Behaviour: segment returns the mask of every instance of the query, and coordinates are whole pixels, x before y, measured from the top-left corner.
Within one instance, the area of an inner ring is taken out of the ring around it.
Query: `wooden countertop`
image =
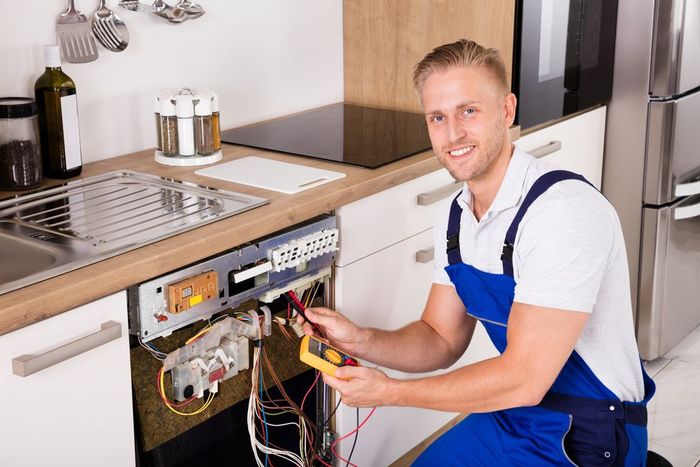
[[[377,168],[372,169],[251,148],[224,144],[222,163],[251,155],[345,173],[347,177],[292,195],[223,181],[194,174],[199,167],[168,167],[155,162],[153,149],[86,164],[83,168],[80,178],[93,176],[116,170],[131,170],[241,193],[259,196],[269,199],[269,204],[241,213],[47,280],[0,295],[0,335],[13,331],[195,262],[335,209],[341,206],[443,168],[430,150]],[[514,125],[510,130],[512,142],[520,137],[520,128]],[[48,180],[43,186],[56,185],[64,181]],[[0,192],[0,199],[14,195]]]
[[[125,169],[192,182],[217,188],[264,197],[270,200],[269,204],[213,223],[23,288],[0,295],[0,335],[7,333],[124,289],[128,287],[303,221],[341,206],[439,169],[442,167],[430,150],[376,169],[371,169],[231,145],[223,145],[223,162],[251,155],[346,173],[345,178],[292,195],[222,181],[193,174],[198,167],[168,167],[156,163],[153,158],[153,149],[84,165],[81,177],[88,177],[115,170]]]

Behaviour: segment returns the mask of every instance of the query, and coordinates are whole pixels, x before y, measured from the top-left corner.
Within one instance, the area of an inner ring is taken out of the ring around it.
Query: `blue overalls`
[[[646,404],[655,391],[654,383],[642,369],[646,396],[642,402],[622,402],[597,378],[579,355],[574,351],[540,404],[533,407],[520,407],[488,413],[473,413],[432,444],[415,462],[414,466],[572,466],[645,466],[647,449],[647,419]],[[574,179],[589,183],[581,176],[567,171],[557,170],[543,175],[533,184],[507,231],[502,254],[503,274],[495,274],[482,271],[462,262],[459,247],[459,230],[462,210],[455,199],[451,206],[447,234],[448,265],[446,270],[469,314],[481,322],[498,351],[502,354],[506,347],[506,330],[516,284],[513,275],[512,254],[519,223],[532,202],[554,184],[563,180]]]

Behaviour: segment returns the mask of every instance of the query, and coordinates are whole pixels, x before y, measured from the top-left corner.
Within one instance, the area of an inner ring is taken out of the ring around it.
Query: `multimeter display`
[[[356,359],[331,346],[330,344],[320,339],[307,335],[302,338],[300,353],[300,360],[305,363],[311,366],[334,376],[336,368],[343,366],[357,366],[359,365]]]

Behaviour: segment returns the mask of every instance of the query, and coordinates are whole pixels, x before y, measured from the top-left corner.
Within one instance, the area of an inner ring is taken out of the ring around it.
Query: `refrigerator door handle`
[[[700,216],[700,202],[692,205],[688,206],[677,207],[673,209],[673,216],[674,220],[688,219]]]
[[[695,181],[693,182],[682,183],[676,185],[674,195],[677,196],[688,196],[698,194],[700,194],[700,181]]]

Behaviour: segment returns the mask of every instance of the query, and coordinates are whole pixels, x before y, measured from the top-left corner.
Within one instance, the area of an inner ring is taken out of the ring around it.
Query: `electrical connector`
[[[294,321],[291,325],[291,327],[299,339],[305,335],[302,324],[301,324],[296,321]]]
[[[323,281],[328,278],[330,278],[331,272],[331,268],[323,268],[316,273],[299,279],[286,284],[282,287],[265,292],[258,297],[258,300],[265,303],[271,303],[278,298],[284,293],[291,290],[300,296],[302,291],[310,287],[314,282]]]
[[[279,272],[291,267],[297,266],[314,258],[330,252],[337,251],[338,233],[338,229],[335,228],[331,229],[325,229],[289,242],[284,244],[273,250],[271,255],[272,265],[272,271]]]
[[[271,334],[271,328],[272,314],[270,308],[266,306],[261,306],[260,309],[264,314],[264,319],[263,330],[264,336],[270,336]]]

